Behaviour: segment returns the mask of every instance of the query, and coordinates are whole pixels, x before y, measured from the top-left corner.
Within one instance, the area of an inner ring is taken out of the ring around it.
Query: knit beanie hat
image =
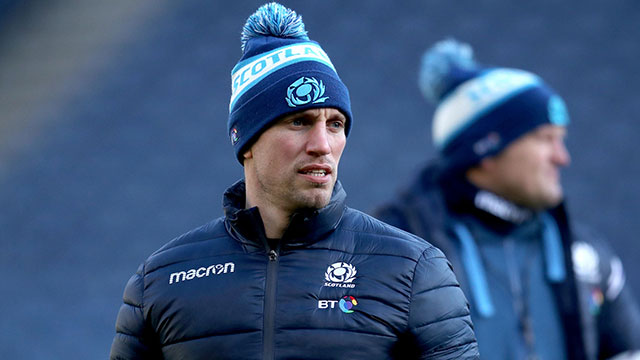
[[[564,101],[536,75],[523,70],[507,68],[486,68],[479,65],[474,61],[471,46],[449,39],[438,43],[424,53],[419,76],[419,85],[423,95],[437,106],[433,117],[432,132],[434,144],[439,152],[443,171],[450,172],[463,171],[477,164],[485,157],[496,155],[517,138],[543,124],[568,125],[569,118]]]
[[[243,29],[241,39],[243,55],[232,71],[231,78],[232,93],[229,108],[229,117],[227,129],[237,158],[242,165],[243,154],[274,121],[289,114],[315,108],[335,108],[342,112],[346,118],[345,135],[349,134],[352,118],[348,89],[341,80],[329,58],[318,43],[309,39],[301,18],[296,12],[272,1],[261,7],[249,17]]]

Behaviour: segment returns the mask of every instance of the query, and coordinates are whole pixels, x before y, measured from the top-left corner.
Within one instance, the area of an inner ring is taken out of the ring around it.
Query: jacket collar
[[[334,187],[331,199],[328,205],[320,209],[302,209],[292,215],[290,224],[278,245],[281,249],[286,248],[293,248],[306,246],[319,240],[338,226],[346,207],[345,203],[346,193],[341,184],[338,180]],[[223,204],[225,216],[225,225],[232,237],[244,244],[262,247],[269,249],[265,234],[264,225],[257,207],[245,209],[246,197],[246,187],[245,182],[242,178],[226,190],[223,199]]]
[[[462,215],[469,214],[483,222],[488,226],[499,232],[507,232],[524,223],[536,218],[536,212],[518,205],[491,192],[477,187],[467,180],[463,174],[456,174],[447,176],[440,175],[436,176],[438,182],[445,196],[447,207],[454,213]]]

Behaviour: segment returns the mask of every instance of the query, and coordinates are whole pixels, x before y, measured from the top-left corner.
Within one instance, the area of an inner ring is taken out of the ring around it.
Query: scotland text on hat
[[[328,56],[317,43],[309,42],[305,42],[281,47],[260,55],[247,59],[236,65],[232,71],[232,95],[230,101],[229,109],[231,113],[237,99],[262,79],[280,68],[302,61],[316,61],[324,64],[329,67],[335,72],[335,69]]]

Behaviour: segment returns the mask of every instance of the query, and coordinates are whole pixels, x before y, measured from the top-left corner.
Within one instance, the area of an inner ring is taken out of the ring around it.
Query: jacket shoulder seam
[[[181,263],[190,261],[203,259],[222,256],[231,255],[235,254],[234,250],[228,252],[222,253],[218,253],[214,255],[202,256],[198,256],[198,255],[191,257],[178,260],[174,261],[169,261],[155,267],[150,272],[145,274],[145,276],[152,273],[169,266]]]
[[[193,244],[207,241],[211,241],[219,238],[223,238],[229,235],[226,234],[221,234],[217,236],[214,236],[206,237],[202,239],[196,240],[186,243],[169,246],[170,245],[172,241],[171,241],[164,246],[160,249],[153,253],[150,257],[150,258],[163,253],[170,250]],[[177,241],[181,237],[174,239]]]
[[[309,248],[306,250],[321,250],[334,251],[347,254],[354,255],[358,255],[381,256],[386,256],[402,258],[413,261],[414,262],[418,262],[419,259],[400,254],[384,253],[359,252],[352,252],[344,250],[327,247],[316,247],[314,248]]]
[[[414,294],[415,286],[415,275],[420,262],[424,258],[425,262],[426,261],[438,258],[447,258],[442,255],[436,255],[428,256],[427,252],[428,253],[432,253],[433,246],[428,248],[423,251],[421,255],[416,262],[416,263],[412,272],[411,289],[411,293],[409,299],[408,307],[407,326],[408,329],[410,323],[410,319],[412,315],[412,303],[414,298],[415,292]]]
[[[390,233],[388,234],[384,234],[373,232],[365,231],[344,227],[339,230],[371,235],[378,237],[393,238],[401,240],[416,241],[420,247],[425,246],[427,251],[429,247],[433,247],[433,245],[429,243],[425,240],[417,236],[399,228],[393,227],[395,229],[405,235],[404,237],[399,235]],[[387,224],[387,226],[392,226],[390,225]]]
[[[142,274],[143,272],[142,280],[141,299],[140,304],[140,308],[142,312],[143,320],[145,320],[144,307],[144,301],[145,303],[144,296],[144,291],[146,287],[146,267],[147,263],[146,260],[143,264]]]

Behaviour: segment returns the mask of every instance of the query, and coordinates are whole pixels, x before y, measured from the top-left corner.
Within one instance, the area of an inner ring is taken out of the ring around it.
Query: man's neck
[[[505,198],[487,189],[484,189],[471,181],[468,177],[459,176],[449,178],[442,182],[442,186],[446,198],[447,204],[452,211],[457,214],[470,214],[491,227],[500,232],[507,232],[512,230],[514,225],[519,225],[532,218],[535,214],[532,210],[519,206]]]
[[[259,210],[260,216],[262,220],[265,231],[265,237],[273,239],[277,239],[281,238],[289,225],[292,212],[285,209],[264,196],[261,196],[262,192],[258,190],[260,187],[256,180],[257,178],[256,173],[247,174],[247,168],[245,163],[245,210],[256,206]]]
[[[252,204],[247,200],[246,208],[257,206],[260,212],[265,231],[265,235],[267,238],[276,239],[282,238],[283,235],[290,223],[291,214],[274,206],[269,206],[258,204]]]

